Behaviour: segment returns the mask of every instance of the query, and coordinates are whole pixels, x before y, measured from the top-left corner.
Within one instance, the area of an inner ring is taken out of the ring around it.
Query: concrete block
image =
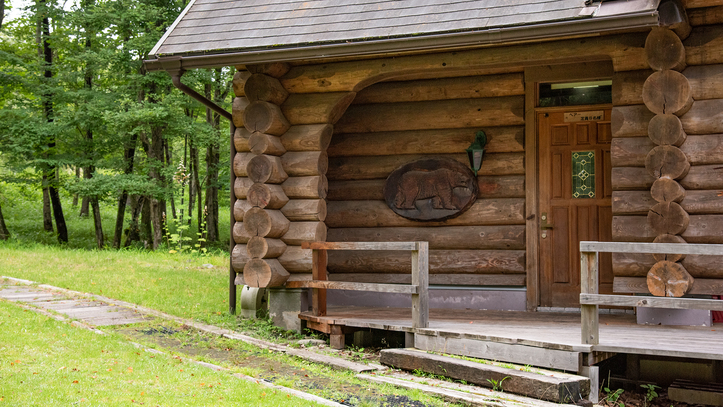
[[[308,289],[301,289],[268,288],[268,299],[269,315],[272,320],[274,325],[289,330],[297,331],[301,333],[303,328],[300,320],[298,314],[309,309]]]

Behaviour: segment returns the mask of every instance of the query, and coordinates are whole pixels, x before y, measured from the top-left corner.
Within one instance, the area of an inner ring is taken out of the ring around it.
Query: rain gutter
[[[312,45],[303,45],[293,48],[260,49],[216,54],[162,56],[144,61],[146,68],[150,71],[166,70],[166,61],[177,61],[182,69],[210,68],[236,65],[294,61],[401,52],[430,50],[454,47],[462,47],[486,45],[496,45],[513,42],[548,39],[572,36],[597,36],[604,32],[648,28],[660,25],[658,11],[651,10],[642,12],[618,15],[591,17],[573,21],[567,21],[475,31],[435,34],[380,40]]]
[[[204,105],[228,120],[232,122],[232,114],[216,104],[207,98],[181,82],[181,78],[186,70],[182,66],[182,57],[178,56],[168,57],[159,60],[160,68],[159,70],[166,70],[172,78],[172,81],[175,87],[200,102]]]

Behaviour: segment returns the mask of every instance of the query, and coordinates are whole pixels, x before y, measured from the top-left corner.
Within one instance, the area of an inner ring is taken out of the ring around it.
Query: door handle
[[[547,213],[542,213],[541,216],[540,229],[543,230],[548,230],[553,229],[553,225],[549,223],[548,223],[547,219],[548,221]]]

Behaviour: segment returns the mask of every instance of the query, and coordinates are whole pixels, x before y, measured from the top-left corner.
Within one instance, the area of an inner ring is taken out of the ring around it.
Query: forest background
[[[76,247],[118,248],[127,247],[205,252],[210,249],[228,250],[229,130],[226,121],[176,89],[166,72],[147,72],[141,63],[186,5],[187,1],[161,0],[0,0],[0,44],[0,238],[50,242],[56,238],[60,244]],[[230,107],[231,70],[220,69],[187,71],[182,81],[226,109]]]

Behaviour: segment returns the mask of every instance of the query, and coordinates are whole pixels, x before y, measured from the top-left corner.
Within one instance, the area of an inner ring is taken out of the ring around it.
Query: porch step
[[[472,406],[497,407],[578,407],[583,404],[591,407],[591,403],[577,404],[560,404],[488,389],[484,388],[425,377],[420,377],[409,374],[397,372],[388,372],[383,374],[372,375],[368,374],[357,374],[357,378],[378,383],[389,384],[396,386],[419,391],[442,398],[449,402]]]
[[[506,392],[559,403],[576,402],[584,399],[590,394],[590,382],[588,378],[565,373],[500,363],[483,363],[429,353],[415,349],[387,349],[381,351],[381,363],[387,365],[410,371],[420,370],[424,372],[459,380],[485,387],[501,389]]]

